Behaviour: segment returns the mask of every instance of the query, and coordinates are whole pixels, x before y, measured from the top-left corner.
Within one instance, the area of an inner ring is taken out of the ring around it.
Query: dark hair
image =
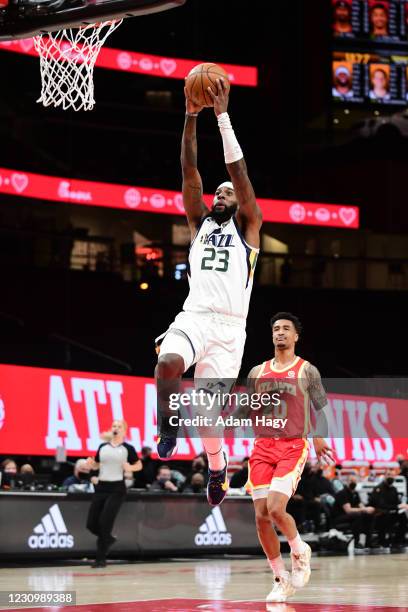
[[[171,471],[169,466],[167,465],[161,465],[158,467],[157,474],[157,475],[164,469],[169,469]]]
[[[302,331],[302,325],[298,317],[297,317],[291,313],[287,312],[278,312],[271,318],[270,323],[272,329],[273,327],[276,322],[277,321],[282,319],[291,321],[293,324],[298,335],[300,336]]]
[[[377,3],[371,7],[370,11],[372,12],[376,9],[380,8],[381,9],[388,15],[388,7],[387,7],[383,4],[379,2]]]

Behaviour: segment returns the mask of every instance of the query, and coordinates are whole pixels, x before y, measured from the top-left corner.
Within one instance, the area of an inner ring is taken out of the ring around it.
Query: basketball
[[[228,92],[230,89],[230,84],[227,72],[223,68],[216,64],[212,63],[203,63],[196,66],[191,70],[186,78],[185,84],[187,89],[188,97],[197,105],[208,107],[213,107],[213,101],[207,90],[208,87],[211,87],[214,93],[217,93],[217,85],[216,80],[219,78],[223,78]]]

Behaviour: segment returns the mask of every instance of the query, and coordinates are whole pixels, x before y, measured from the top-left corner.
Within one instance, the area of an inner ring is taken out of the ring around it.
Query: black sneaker
[[[91,564],[91,568],[103,568],[107,566],[106,561],[106,560],[101,559],[97,559]]]
[[[217,506],[221,504],[225,497],[229,487],[229,481],[227,476],[228,462],[227,457],[225,453],[223,453],[225,461],[225,466],[221,471],[216,471],[208,470],[209,476],[207,487],[207,495],[208,503],[212,506]]]
[[[176,452],[177,446],[177,437],[171,436],[167,434],[163,433],[157,440],[157,451],[160,459],[165,460],[169,459]]]

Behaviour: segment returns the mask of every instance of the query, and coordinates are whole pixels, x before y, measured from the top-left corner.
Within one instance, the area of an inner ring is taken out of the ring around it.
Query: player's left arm
[[[324,431],[327,435],[330,422],[330,409],[328,403],[327,395],[322,382],[320,372],[316,367],[309,363],[305,369],[306,388],[311,401],[316,412],[316,432],[320,432]],[[313,442],[318,460],[324,463],[330,463],[334,462],[332,449],[323,437],[313,436]]]
[[[224,81],[222,78],[217,80],[217,95],[209,86],[208,91],[214,102],[214,110],[222,137],[223,141],[225,161],[231,179],[239,206],[237,215],[242,224],[243,231],[246,239],[252,246],[258,248],[260,242],[259,233],[262,223],[262,212],[256,201],[254,190],[248,175],[246,163],[240,146],[235,135],[228,113],[229,94]]]

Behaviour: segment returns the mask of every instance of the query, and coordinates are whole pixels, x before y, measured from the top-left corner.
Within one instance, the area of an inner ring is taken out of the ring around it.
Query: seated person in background
[[[30,474],[34,475],[34,468],[29,464],[23,464],[20,469],[20,474]]]
[[[333,511],[334,515],[334,526],[338,526],[346,524],[351,527],[355,542],[355,548],[364,548],[359,542],[361,533],[366,533],[366,539],[365,547],[370,547],[375,508],[371,506],[364,506],[357,491],[356,493],[357,480],[355,476],[351,476],[347,485],[343,489],[336,493]]]
[[[171,477],[171,472],[170,468],[166,465],[159,466],[156,479],[152,484],[149,491],[178,492],[177,486],[172,482]]]
[[[312,472],[310,485],[311,485],[313,500],[320,504],[321,511],[323,511],[326,516],[327,525],[330,526],[331,516],[331,510],[335,500],[335,492],[331,481],[323,475],[323,470],[318,463],[312,467]]]
[[[23,464],[21,467],[19,472],[17,476],[17,482],[19,487],[29,489],[31,485],[35,488],[34,478],[35,474],[34,469],[30,464]]]
[[[146,446],[141,448],[141,452],[143,468],[141,473],[143,477],[146,484],[152,484],[155,479],[155,476],[157,468],[156,463],[151,456],[152,452],[152,448]]]
[[[205,480],[203,474],[197,472],[191,477],[191,482],[182,492],[189,493],[203,494],[206,493],[206,487]]]
[[[248,478],[248,467],[249,457],[245,457],[242,461],[242,468],[233,474],[230,481],[230,488],[242,488],[246,485]]]
[[[67,489],[68,492],[94,492],[94,485],[97,481],[96,477],[92,477],[90,468],[88,466],[86,459],[78,459],[75,464],[74,470],[74,474],[63,481],[62,487]],[[91,482],[91,477],[92,479],[95,482]]]
[[[384,475],[384,479],[372,492],[370,496],[370,504],[376,509],[376,520],[375,524],[379,534],[379,544],[384,547],[388,547],[391,544],[402,547],[405,543],[405,537],[407,530],[407,515],[404,511],[408,510],[408,504],[404,503],[400,503],[398,491],[394,485],[394,475],[392,470],[387,470]]]
[[[6,458],[0,465],[0,470],[2,474],[1,483],[1,489],[9,489],[14,487],[16,483],[17,473],[18,470],[16,462],[10,458]]]
[[[293,517],[296,523],[299,527],[299,532],[304,533],[314,531],[318,532],[321,531],[321,514],[323,511],[320,501],[315,499],[312,484],[314,473],[310,462],[306,462],[305,466],[295,494],[289,501],[288,506],[288,511]]]
[[[192,464],[191,471],[188,475],[186,481],[186,487],[191,483],[192,478],[195,473],[199,473],[203,475],[205,483],[207,486],[208,478],[208,469],[206,459],[200,454],[193,459]]]

